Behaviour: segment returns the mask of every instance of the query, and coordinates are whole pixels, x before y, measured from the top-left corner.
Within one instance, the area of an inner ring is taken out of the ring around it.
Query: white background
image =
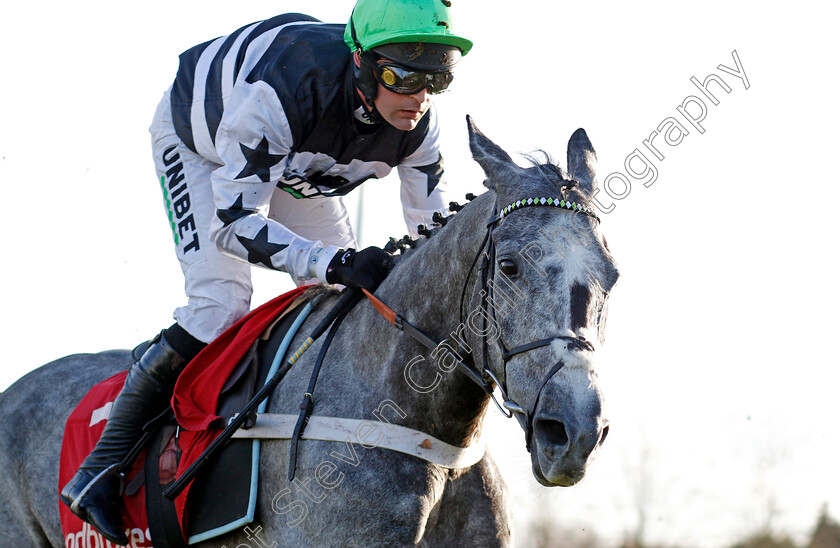
[[[804,542],[824,503],[835,518],[840,516],[840,475],[837,470],[838,371],[836,254],[838,186],[835,163],[838,137],[836,13],[828,3],[722,2],[569,2],[456,0],[455,30],[477,44],[459,68],[452,91],[436,99],[442,119],[447,174],[456,195],[480,190],[481,173],[468,154],[464,116],[471,113],[482,131],[515,155],[545,148],[564,164],[566,141],[575,128],[585,127],[599,153],[601,178],[624,169],[625,158],[690,95],[700,95],[688,78],[718,74],[732,87],[729,95],[712,86],[721,104],[708,107],[704,134],[694,130],[676,147],[663,146],[657,181],[648,188],[637,182],[602,224],[623,275],[611,299],[607,343],[602,353],[601,379],[610,401],[611,435],[584,483],[566,490],[540,488],[531,475],[521,431],[494,411],[486,431],[515,495],[519,546],[528,545],[534,522],[549,517],[559,527],[615,544],[644,525],[644,541],[704,547],[724,546],[764,525]],[[0,20],[0,159],[3,303],[1,389],[40,364],[70,353],[132,347],[171,323],[171,310],[183,300],[180,276],[154,173],[147,129],[157,102],[174,77],[180,51],[275,13],[300,11],[330,22],[346,22],[352,1],[290,2],[149,1],[129,4],[83,1],[15,3]],[[395,178],[366,183],[361,239],[368,246],[404,234]],[[257,271],[255,305],[292,286],[285,274]],[[721,64],[734,68],[732,51],[736,49],[751,86],[716,69]],[[354,213],[360,196],[348,200]]]

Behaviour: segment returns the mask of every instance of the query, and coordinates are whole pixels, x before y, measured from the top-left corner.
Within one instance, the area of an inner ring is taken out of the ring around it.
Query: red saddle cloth
[[[210,344],[190,362],[178,378],[171,402],[181,430],[178,444],[182,452],[177,474],[181,475],[222,431],[210,428],[210,424],[220,417],[215,413],[220,392],[232,372],[254,343],[280,314],[304,291],[311,286],[304,286],[279,296],[252,311]],[[59,474],[59,490],[70,480],[84,459],[92,450],[102,433],[113,401],[123,387],[127,372],[123,371],[94,386],[80,402],[68,418],[63,436]],[[123,496],[123,522],[132,548],[152,547],[148,526],[145,503],[145,488],[141,487],[135,494]],[[66,548],[117,548],[88,525],[70,512],[69,508],[59,502],[60,517]],[[143,450],[126,477],[127,484],[142,470],[146,455]],[[175,503],[182,526],[189,487],[179,495]]]
[[[62,442],[59,476],[59,490],[72,478],[79,466],[95,445],[104,429],[111,404],[123,387],[127,371],[123,371],[94,386],[80,402],[68,418]],[[88,524],[75,516],[66,505],[59,502],[60,519],[66,548],[117,548]],[[133,496],[124,495],[123,522],[132,548],[141,548],[152,547],[146,516],[145,499],[145,488],[141,487]],[[145,459],[145,450],[127,475],[127,480],[133,479],[142,468],[142,464]]]

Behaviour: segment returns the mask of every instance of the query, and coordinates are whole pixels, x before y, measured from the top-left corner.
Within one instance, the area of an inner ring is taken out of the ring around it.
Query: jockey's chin
[[[426,88],[412,95],[397,94],[388,90],[379,84],[378,91],[374,103],[379,114],[390,124],[396,128],[405,131],[413,130],[428,110],[431,104],[431,96]]]

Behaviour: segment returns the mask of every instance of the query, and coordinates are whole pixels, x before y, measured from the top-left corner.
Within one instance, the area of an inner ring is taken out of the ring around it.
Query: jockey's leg
[[[142,356],[129,370],[124,387],[114,402],[103,433],[92,453],[86,458],[74,476],[61,491],[61,499],[77,516],[91,524],[110,541],[126,545],[128,541],[123,530],[121,516],[122,471],[119,466],[141,435],[144,425],[163,411],[170,400],[176,379],[190,359],[205,345],[175,324],[157,337]]]
[[[172,233],[176,252],[185,280],[186,305],[175,310],[174,317],[178,324],[192,336],[206,343],[212,341],[249,311],[252,290],[250,265],[222,254],[209,237],[211,225],[217,213],[211,182],[211,173],[221,166],[194,152],[181,141],[173,127],[169,91],[167,91],[159,105],[151,127],[153,154],[158,182],[163,194],[163,204]]]
[[[151,129],[153,150],[158,182],[163,192],[164,202],[178,257],[185,279],[186,305],[175,310],[176,324],[164,331],[130,370],[125,386],[113,405],[105,430],[93,453],[86,459],[76,476],[62,490],[61,499],[80,517],[95,527],[112,542],[127,544],[121,522],[121,483],[117,467],[141,434],[143,425],[161,412],[169,402],[176,379],[184,367],[206,343],[210,342],[249,311],[251,294],[250,265],[222,255],[208,238],[210,224],[215,212],[210,175],[218,166],[191,151],[176,135],[172,124],[168,91],[158,107]]]

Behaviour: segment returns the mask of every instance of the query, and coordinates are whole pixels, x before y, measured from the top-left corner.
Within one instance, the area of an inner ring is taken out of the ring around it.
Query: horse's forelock
[[[562,178],[566,176],[565,171],[560,166],[553,156],[547,151],[543,149],[538,149],[530,153],[523,154],[524,158],[534,167],[543,168],[550,172],[553,172]]]
[[[558,189],[575,181],[559,164],[549,152],[540,149],[531,153],[522,155],[537,172],[542,179]]]

